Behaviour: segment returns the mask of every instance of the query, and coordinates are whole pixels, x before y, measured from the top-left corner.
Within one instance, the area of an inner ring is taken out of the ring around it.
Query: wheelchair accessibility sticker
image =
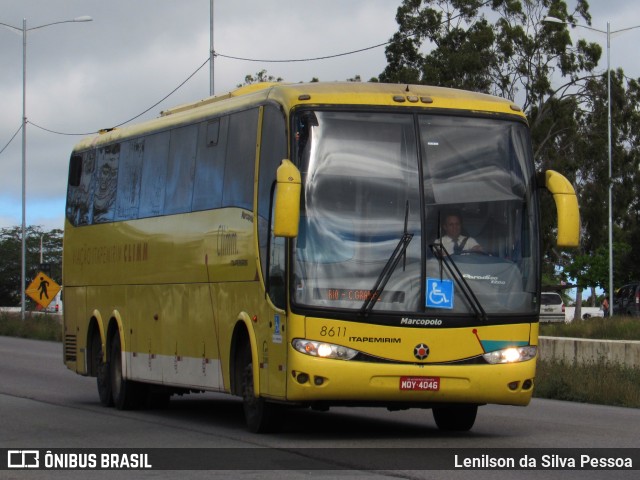
[[[427,278],[427,284],[426,307],[431,308],[436,308],[453,309],[454,293],[453,284],[453,280],[441,280],[433,278]]]

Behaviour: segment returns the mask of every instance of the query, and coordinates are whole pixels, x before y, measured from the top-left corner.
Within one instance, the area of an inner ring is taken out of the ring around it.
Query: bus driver
[[[462,228],[461,217],[455,213],[451,213],[446,215],[442,226],[445,234],[434,242],[437,245],[442,245],[449,254],[460,254],[464,252],[483,252],[482,248],[474,238],[469,236],[465,236],[461,234]]]

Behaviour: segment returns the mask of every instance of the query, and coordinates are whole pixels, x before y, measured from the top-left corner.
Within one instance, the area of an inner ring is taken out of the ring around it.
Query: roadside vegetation
[[[44,314],[27,312],[23,322],[19,313],[12,313],[0,312],[0,335],[40,340],[55,341],[62,342],[62,334],[61,315],[53,314]]]
[[[586,365],[576,365],[555,361],[538,361],[534,397],[636,408],[640,408],[640,369],[607,362],[603,359],[599,362]],[[575,320],[571,323],[547,324],[540,324],[540,336],[561,337],[640,341],[640,319],[635,317],[615,316],[611,318],[592,317],[586,320]]]
[[[534,392],[534,397],[586,403],[636,408],[640,408],[640,369],[617,364],[612,364],[603,360],[596,363],[585,365],[575,365],[554,361],[539,361],[537,366],[536,381]]]
[[[575,320],[570,323],[544,324],[540,324],[540,330],[539,334],[543,336],[599,339],[610,340],[636,340],[640,341],[640,318],[625,316],[614,316],[610,318],[594,317],[584,320]]]

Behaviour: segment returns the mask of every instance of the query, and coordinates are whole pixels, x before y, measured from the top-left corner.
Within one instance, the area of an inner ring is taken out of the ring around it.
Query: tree
[[[567,27],[546,24],[541,21],[547,14],[575,23],[579,17],[590,24],[586,0],[578,0],[575,11],[568,15],[566,4],[559,0],[494,0],[490,1],[470,0],[405,0],[398,10],[396,19],[400,27],[386,51],[388,65],[380,76],[380,81],[429,84],[466,89],[499,95],[515,101],[517,96],[526,111],[554,93],[551,87],[551,75],[556,70],[571,80],[576,80],[582,72],[591,72],[600,56],[602,50],[598,45],[581,42],[573,49]],[[419,53],[425,42],[434,46],[428,54]],[[498,19],[492,25],[487,18],[488,14]]]
[[[636,241],[640,235],[638,220],[638,187],[640,160],[638,152],[639,133],[638,94],[638,82],[625,77],[621,69],[611,72],[612,124],[612,168],[613,216],[616,264],[614,268],[616,283],[621,284],[633,280],[637,270],[634,266],[634,255],[640,254]],[[576,157],[583,160],[577,167],[576,184],[580,199],[582,222],[584,226],[582,247],[585,253],[595,258],[600,248],[606,246],[606,256],[608,259],[608,135],[607,74],[589,80],[586,85],[585,107],[576,111],[580,130],[575,141]],[[609,280],[597,284],[607,289]]]
[[[46,232],[37,226],[29,226],[26,232],[26,281],[27,285],[42,268],[40,258],[42,253],[42,263],[49,266],[47,274],[57,282],[61,284],[62,276],[62,240],[63,234],[62,230],[56,229]],[[21,233],[21,227],[0,228],[0,306],[19,306],[21,301],[21,254],[22,250]]]
[[[269,75],[265,69],[263,69],[253,75],[249,74],[245,76],[244,83],[236,85],[238,88],[249,85],[257,83],[266,82],[281,82],[284,80],[279,77],[277,78],[271,75]]]
[[[598,254],[606,243],[607,195],[608,182],[606,76],[594,72],[602,53],[600,45],[582,40],[572,44],[569,25],[592,23],[586,0],[575,0],[573,11],[569,12],[566,1],[559,0],[404,0],[396,15],[399,28],[386,51],[388,65],[380,76],[381,81],[431,84],[473,90],[505,97],[522,106],[531,126],[536,167],[540,172],[552,168],[560,171],[574,183],[580,199],[582,215],[583,243],[578,252],[560,252],[554,246],[553,218],[543,215],[542,234],[544,274],[557,277],[558,266],[566,267],[573,262],[599,261]],[[615,236],[620,256],[640,255],[640,212],[638,184],[639,87],[637,81],[626,79],[621,69],[612,73],[614,194]],[[626,262],[615,278],[621,280],[630,274],[632,262]],[[547,15],[561,19],[565,24],[542,22]],[[551,198],[545,198],[542,211],[552,211]],[[597,270],[594,263],[588,270]]]
[[[249,74],[245,76],[245,80],[243,84],[237,84],[238,88],[256,83],[265,82],[282,82],[283,78],[280,77],[276,78],[268,74],[266,70],[263,69],[255,74],[256,75]],[[362,82],[361,76],[357,73],[354,77],[346,79],[347,82]],[[320,81],[317,77],[313,77],[308,83],[317,83]],[[377,83],[379,78],[373,77],[368,81],[370,82]]]

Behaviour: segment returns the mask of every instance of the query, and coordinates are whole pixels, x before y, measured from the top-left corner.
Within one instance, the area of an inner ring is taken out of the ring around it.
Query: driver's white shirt
[[[478,242],[472,237],[468,237],[461,235],[457,238],[458,242],[458,245],[462,245],[465,239],[467,239],[465,245],[464,243],[463,251],[467,251],[471,250],[475,247],[479,246]],[[449,254],[453,254],[455,242],[452,238],[446,235],[441,238],[442,239],[438,239],[434,242],[437,246],[441,242],[444,247]]]

